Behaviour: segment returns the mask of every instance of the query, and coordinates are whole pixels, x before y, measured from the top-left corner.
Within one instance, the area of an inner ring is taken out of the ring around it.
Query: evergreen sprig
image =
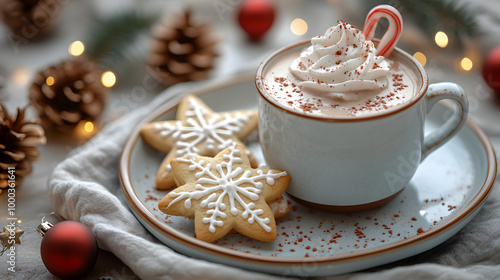
[[[140,36],[148,32],[152,24],[158,18],[155,16],[145,15],[134,12],[125,12],[99,21],[89,35],[88,39],[85,41],[86,49],[85,53],[87,57],[99,63],[103,68],[118,71],[124,64],[127,61],[133,60],[133,49],[137,47],[136,43]]]
[[[376,0],[365,0],[368,10],[379,4],[388,4],[393,6],[399,10],[403,16],[404,20],[409,20],[422,30],[426,35],[432,38],[437,31],[441,30],[453,35],[460,39],[465,36],[474,37],[479,33],[479,26],[474,15],[476,14],[469,4],[452,0],[390,0],[389,2]]]
[[[434,13],[434,18],[440,23],[446,27],[462,30],[467,36],[473,37],[477,35],[479,28],[475,16],[474,10],[467,4],[452,0],[421,0],[418,2],[414,0],[408,2],[421,3],[428,6],[430,8],[434,7],[434,11],[429,10]],[[428,19],[432,18],[432,14],[428,12]]]

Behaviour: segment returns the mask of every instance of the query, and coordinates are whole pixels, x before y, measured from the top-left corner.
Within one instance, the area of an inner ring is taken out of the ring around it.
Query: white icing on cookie
[[[222,114],[213,114],[208,118],[209,113],[198,103],[194,99],[190,99],[188,108],[186,111],[186,125],[183,125],[181,121],[177,121],[174,126],[169,123],[155,123],[154,128],[162,137],[167,137],[171,136],[175,141],[176,157],[181,157],[191,155],[199,155],[199,150],[196,146],[201,143],[210,151],[220,151],[228,147],[233,141],[231,138],[235,133],[240,131],[248,122],[253,113],[238,113],[231,117],[230,113]],[[163,178],[171,169],[170,163],[166,167],[166,172],[163,174]]]
[[[203,208],[208,208],[206,213],[209,217],[203,218],[203,223],[209,224],[209,231],[213,233],[216,231],[215,225],[220,227],[224,225],[223,219],[229,215],[224,212],[228,206],[223,201],[227,194],[230,204],[229,213],[236,216],[241,213],[236,207],[237,202],[244,210],[241,214],[242,218],[246,219],[250,225],[256,222],[267,232],[273,230],[269,226],[269,218],[258,217],[265,211],[257,208],[254,202],[245,203],[241,196],[242,195],[253,201],[257,201],[259,197],[264,184],[258,180],[266,180],[267,185],[273,185],[276,179],[287,175],[286,172],[282,172],[274,174],[271,170],[266,173],[262,170],[257,170],[257,175],[253,176],[250,170],[245,171],[240,167],[233,169],[233,163],[242,162],[241,157],[241,151],[235,148],[237,142],[233,142],[232,146],[230,146],[230,154],[223,155],[224,162],[215,166],[218,174],[214,174],[211,170],[211,164],[207,164],[202,160],[196,162],[194,156],[188,154],[188,159],[182,158],[177,159],[180,162],[190,163],[189,170],[193,172],[197,171],[195,175],[197,179],[196,191],[192,192],[182,192],[176,193],[172,191],[169,195],[172,197],[176,197],[168,206],[176,203],[181,200],[185,199],[184,204],[185,208],[190,208],[192,199],[203,199],[199,205]]]

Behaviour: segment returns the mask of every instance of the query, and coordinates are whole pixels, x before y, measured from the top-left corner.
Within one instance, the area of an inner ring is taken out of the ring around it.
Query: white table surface
[[[8,38],[8,31],[0,25],[0,76],[6,79],[6,87],[0,91],[0,100],[13,114],[16,107],[23,106],[28,102],[27,91],[36,72],[48,66],[70,57],[67,51],[68,45],[75,40],[85,40],[97,19],[106,17],[128,7],[148,11],[159,11],[158,7],[169,14],[181,9],[186,2],[195,3],[195,14],[201,18],[210,19],[221,39],[221,55],[212,76],[226,76],[241,72],[255,71],[259,61],[273,50],[295,41],[323,33],[326,28],[335,24],[337,19],[341,18],[359,25],[362,21],[354,11],[359,8],[359,1],[341,1],[304,1],[294,0],[277,3],[279,13],[273,28],[264,41],[260,43],[249,43],[237,26],[233,10],[218,14],[211,1],[131,1],[124,0],[96,1],[67,1],[59,18],[57,26],[50,36],[14,47]],[[46,193],[47,181],[54,167],[63,160],[71,149],[83,143],[82,139],[72,136],[61,136],[53,132],[47,131],[48,144],[40,147],[41,159],[33,164],[33,172],[24,179],[21,185],[16,188],[16,215],[20,222],[19,226],[26,232],[21,236],[22,245],[17,246],[17,271],[14,275],[7,271],[6,255],[0,257],[0,279],[50,279],[54,278],[45,268],[41,260],[39,250],[41,238],[35,229],[45,215],[54,222],[58,219],[48,216],[52,210]],[[455,72],[431,63],[426,67],[433,82],[447,81],[459,83],[468,93],[471,104],[471,116],[486,130],[498,152],[500,147],[500,95],[492,93],[484,84],[480,77],[480,72],[476,67],[470,72]],[[137,69],[126,74],[113,89],[101,123],[107,123],[127,112],[149,101],[163,89],[158,87],[148,92],[146,96],[131,98],[131,88],[139,84],[146,74],[143,62],[137,60],[130,68]],[[477,8],[480,12],[479,21],[486,34],[479,37],[481,54],[493,46],[500,45],[500,2],[493,0],[477,1]],[[91,279],[107,277],[115,279],[136,279],[135,274],[111,253],[100,250],[96,266],[86,278]],[[296,17],[304,18],[309,23],[309,30],[304,36],[294,36],[287,25]],[[5,194],[0,196],[0,225],[7,225],[7,197]],[[32,109],[28,115],[36,116]]]

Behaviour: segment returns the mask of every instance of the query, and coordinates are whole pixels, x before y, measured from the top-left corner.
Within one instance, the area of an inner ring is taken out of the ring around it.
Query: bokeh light
[[[465,57],[461,60],[460,64],[463,70],[468,71],[472,69],[473,65],[473,64],[472,60],[467,57]]]
[[[114,73],[110,71],[107,71],[103,73],[101,77],[102,84],[106,87],[111,87],[115,85],[116,81],[116,77]]]
[[[438,46],[442,48],[445,48],[448,44],[448,37],[445,32],[439,31],[438,31],[435,36],[435,41]]]
[[[87,121],[84,126],[84,130],[88,133],[89,133],[93,132],[94,128],[94,124],[92,122],[88,121]]]
[[[27,69],[21,68],[16,70],[15,70],[12,76],[12,79],[17,86],[22,86],[26,85],[29,81],[29,73]]]
[[[304,35],[307,31],[308,30],[308,26],[306,22],[303,19],[299,18],[295,18],[290,25],[290,30],[291,28],[292,33],[298,36]]]
[[[418,52],[414,53],[413,57],[423,66],[425,66],[427,61],[427,60],[426,56],[422,53],[421,52]]]
[[[84,44],[80,41],[76,41],[72,43],[71,43],[68,49],[68,52],[73,56],[79,56],[84,53],[85,48]]]
[[[76,136],[82,140],[86,141],[91,138],[99,132],[99,125],[96,123],[92,121],[88,120],[81,120],[75,128],[74,132],[75,132]]]
[[[46,83],[48,86],[52,86],[53,85],[55,81],[53,77],[51,76],[50,76],[46,78]]]

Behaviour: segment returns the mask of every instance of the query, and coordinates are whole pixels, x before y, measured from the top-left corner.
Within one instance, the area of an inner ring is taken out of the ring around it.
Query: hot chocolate
[[[403,25],[401,16],[395,8],[387,5],[379,5],[369,12],[362,33],[351,26],[342,22],[328,30],[325,35],[284,47],[267,57],[257,69],[255,82],[258,93],[259,139],[266,162],[270,166],[279,170],[286,170],[292,177],[286,193],[307,205],[324,210],[349,212],[367,210],[383,205],[398,195],[409,183],[420,161],[447,141],[463,126],[467,117],[468,107],[467,97],[460,86],[450,83],[428,84],[428,76],[421,64],[407,52],[394,48],[401,34]],[[426,116],[437,102],[446,98],[458,102],[455,112],[438,128],[427,134],[423,134]],[[389,21],[389,27],[375,48],[374,43],[370,41],[378,21],[382,17]]]
[[[393,55],[388,58],[376,55],[376,50],[373,42],[366,40],[362,33],[349,24],[339,21],[338,25],[327,30],[324,36],[318,36],[311,39],[311,46],[301,52],[291,53],[282,57],[273,63],[264,74],[263,82],[268,94],[277,101],[287,107],[304,114],[328,117],[354,117],[380,113],[411,100],[415,93],[417,87],[415,74],[403,63],[399,61]]]

